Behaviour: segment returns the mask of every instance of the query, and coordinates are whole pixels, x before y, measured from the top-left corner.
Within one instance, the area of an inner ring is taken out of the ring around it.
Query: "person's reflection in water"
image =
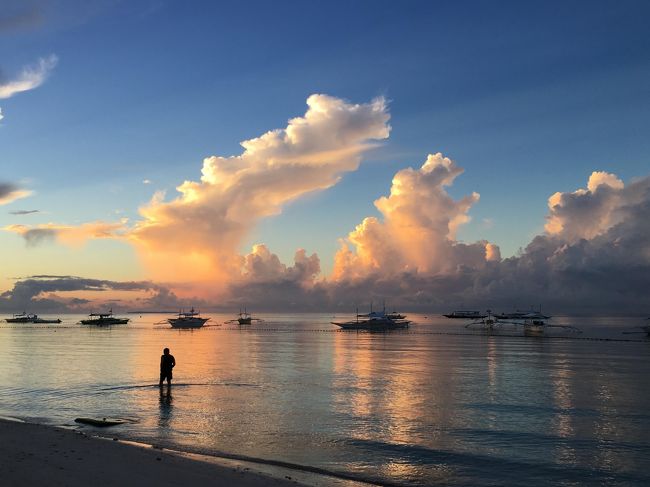
[[[160,411],[160,415],[158,424],[160,428],[168,428],[170,421],[172,418],[173,407],[172,402],[173,401],[171,387],[169,384],[166,388],[160,387],[159,407]]]

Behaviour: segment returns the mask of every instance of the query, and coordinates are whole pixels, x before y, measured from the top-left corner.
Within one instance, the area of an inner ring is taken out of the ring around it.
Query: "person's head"
[[[169,355],[170,350],[168,349],[170,348],[164,348],[163,352],[165,355]]]

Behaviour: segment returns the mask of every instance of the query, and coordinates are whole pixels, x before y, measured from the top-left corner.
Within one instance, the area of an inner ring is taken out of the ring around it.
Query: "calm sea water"
[[[647,379],[650,368],[650,342],[641,334],[629,334],[643,319],[599,318],[554,318],[553,322],[578,326],[584,333],[577,335],[555,331],[552,338],[525,337],[513,329],[492,336],[464,330],[462,321],[411,315],[416,322],[409,330],[382,334],[337,331],[330,315],[303,314],[263,315],[266,321],[243,327],[225,323],[193,331],[173,330],[159,323],[163,315],[131,315],[131,324],[100,328],[77,325],[80,316],[64,316],[61,325],[0,325],[0,415],[21,417],[57,425],[75,425],[74,418],[81,416],[129,418],[134,422],[109,429],[106,434],[195,452],[224,453],[311,466],[386,483],[402,485],[650,485],[650,390]],[[160,392],[156,385],[161,351],[167,345],[177,359],[172,390]],[[212,314],[213,325],[232,317]],[[630,341],[604,341],[603,337]]]

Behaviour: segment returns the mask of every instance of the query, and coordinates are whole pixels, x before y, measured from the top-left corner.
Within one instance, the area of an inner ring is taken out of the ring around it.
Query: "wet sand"
[[[36,424],[0,420],[0,483],[4,486],[26,486],[37,485],[60,486],[123,486],[127,485],[150,486],[177,486],[181,485],[204,486],[290,486],[305,485],[292,478],[276,477],[256,472],[244,465],[233,462],[203,461],[198,456],[93,437],[77,431]]]

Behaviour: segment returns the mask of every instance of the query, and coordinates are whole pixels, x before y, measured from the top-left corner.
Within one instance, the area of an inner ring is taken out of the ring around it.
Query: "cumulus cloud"
[[[277,282],[289,281],[303,285],[308,285],[312,284],[316,276],[320,274],[320,258],[315,254],[308,256],[304,249],[298,249],[295,254],[294,259],[294,265],[289,267],[281,262],[277,255],[270,252],[266,245],[262,244],[258,244],[253,247],[252,252],[242,258],[243,277],[246,282]]]
[[[454,272],[460,265],[476,267],[482,265],[488,260],[498,260],[499,250],[496,245],[482,242],[470,245],[457,242],[455,236],[458,227],[469,220],[468,211],[480,199],[477,192],[456,201],[444,190],[464,171],[451,160],[439,153],[430,155],[419,169],[408,168],[400,171],[394,176],[389,196],[376,199],[375,204],[383,218],[367,217],[341,243],[341,248],[335,258],[333,280],[358,279],[376,273],[392,275],[402,272],[414,272],[428,275]]]
[[[15,79],[6,79],[0,76],[0,99],[4,99],[9,98],[18,93],[34,89],[41,85],[47,78],[58,62],[58,58],[54,54],[45,58],[41,58],[33,65],[25,66]]]
[[[0,182],[0,205],[8,204],[14,201],[28,196],[32,194],[31,191],[25,190],[19,188],[13,184]]]
[[[582,188],[570,193],[556,193],[551,196],[548,201],[550,212],[547,218],[546,230],[550,235],[554,235],[571,242],[575,242],[581,239],[591,239],[603,233],[626,218],[628,207],[638,205],[646,196],[638,184],[633,184],[626,189],[624,183],[613,174],[600,171],[596,171],[591,174],[587,183],[587,188]]]
[[[451,161],[436,153],[419,169],[406,169],[396,174],[389,195],[375,202],[383,218],[367,218],[342,241],[342,247],[336,256],[335,271],[330,279],[303,280],[300,285],[288,279],[277,279],[286,274],[278,259],[266,249],[255,252],[264,264],[257,267],[256,278],[232,288],[241,301],[267,304],[271,308],[331,309],[350,310],[371,300],[386,300],[391,305],[413,310],[448,310],[463,302],[481,308],[504,310],[541,304],[550,312],[615,313],[639,312],[650,285],[650,177],[635,180],[626,185],[613,174],[593,172],[584,188],[571,192],[554,194],[550,199],[547,232],[535,237],[518,256],[502,259],[497,245],[484,241],[468,244],[456,241],[454,234],[457,227],[468,219],[468,210],[479,198],[474,194],[455,202],[444,190],[463,171]]]
[[[291,265],[286,265],[264,244],[255,245],[249,254],[241,256],[238,250],[249,231],[260,219],[280,213],[285,205],[307,193],[332,187],[344,173],[358,169],[362,155],[390,133],[386,103],[380,98],[363,105],[323,95],[311,95],[305,115],[289,120],[285,129],[276,129],[242,143],[242,154],[230,157],[214,156],[204,159],[200,181],[186,181],[177,188],[179,195],[170,200],[160,191],[140,211],[142,219],[131,226],[124,220],[117,223],[94,222],[79,226],[55,225],[12,225],[4,229],[20,234],[30,246],[49,239],[75,244],[87,238],[119,238],[133,243],[151,270],[151,279],[174,283],[173,290],[189,295],[196,290],[180,286],[181,281],[197,283],[204,293],[224,304],[255,303],[259,309],[350,309],[369,300],[384,300],[403,308],[441,311],[465,303],[484,308],[503,309],[542,303],[554,311],[636,310],[650,287],[650,176],[624,184],[616,175],[602,171],[592,173],[583,189],[550,195],[544,234],[536,236],[518,255],[503,259],[497,243],[481,240],[469,244],[455,239],[458,228],[469,221],[471,208],[480,200],[477,192],[455,200],[447,191],[464,170],[443,154],[430,154],[420,168],[405,168],[394,175],[388,194],[374,201],[379,215],[365,218],[341,240],[331,277],[320,276],[320,258],[299,248]],[[153,291],[161,303],[169,299],[169,285]],[[15,187],[0,187],[0,201],[9,196]]]
[[[139,210],[144,220],[137,223],[130,236],[157,277],[168,278],[183,272],[205,279],[239,274],[241,262],[237,250],[248,231],[262,218],[280,213],[284,205],[309,192],[326,189],[337,183],[342,174],[356,169],[364,152],[373,147],[373,142],[389,136],[388,114],[385,99],[378,98],[367,104],[352,104],[340,99],[324,95],[312,95],[307,100],[308,109],[304,116],[290,119],[286,128],[269,131],[259,137],[242,142],[243,153],[229,157],[213,156],[203,160],[202,174],[200,182],[186,181],[177,188],[180,196],[167,202],[163,193],[157,193],[148,204]]]

